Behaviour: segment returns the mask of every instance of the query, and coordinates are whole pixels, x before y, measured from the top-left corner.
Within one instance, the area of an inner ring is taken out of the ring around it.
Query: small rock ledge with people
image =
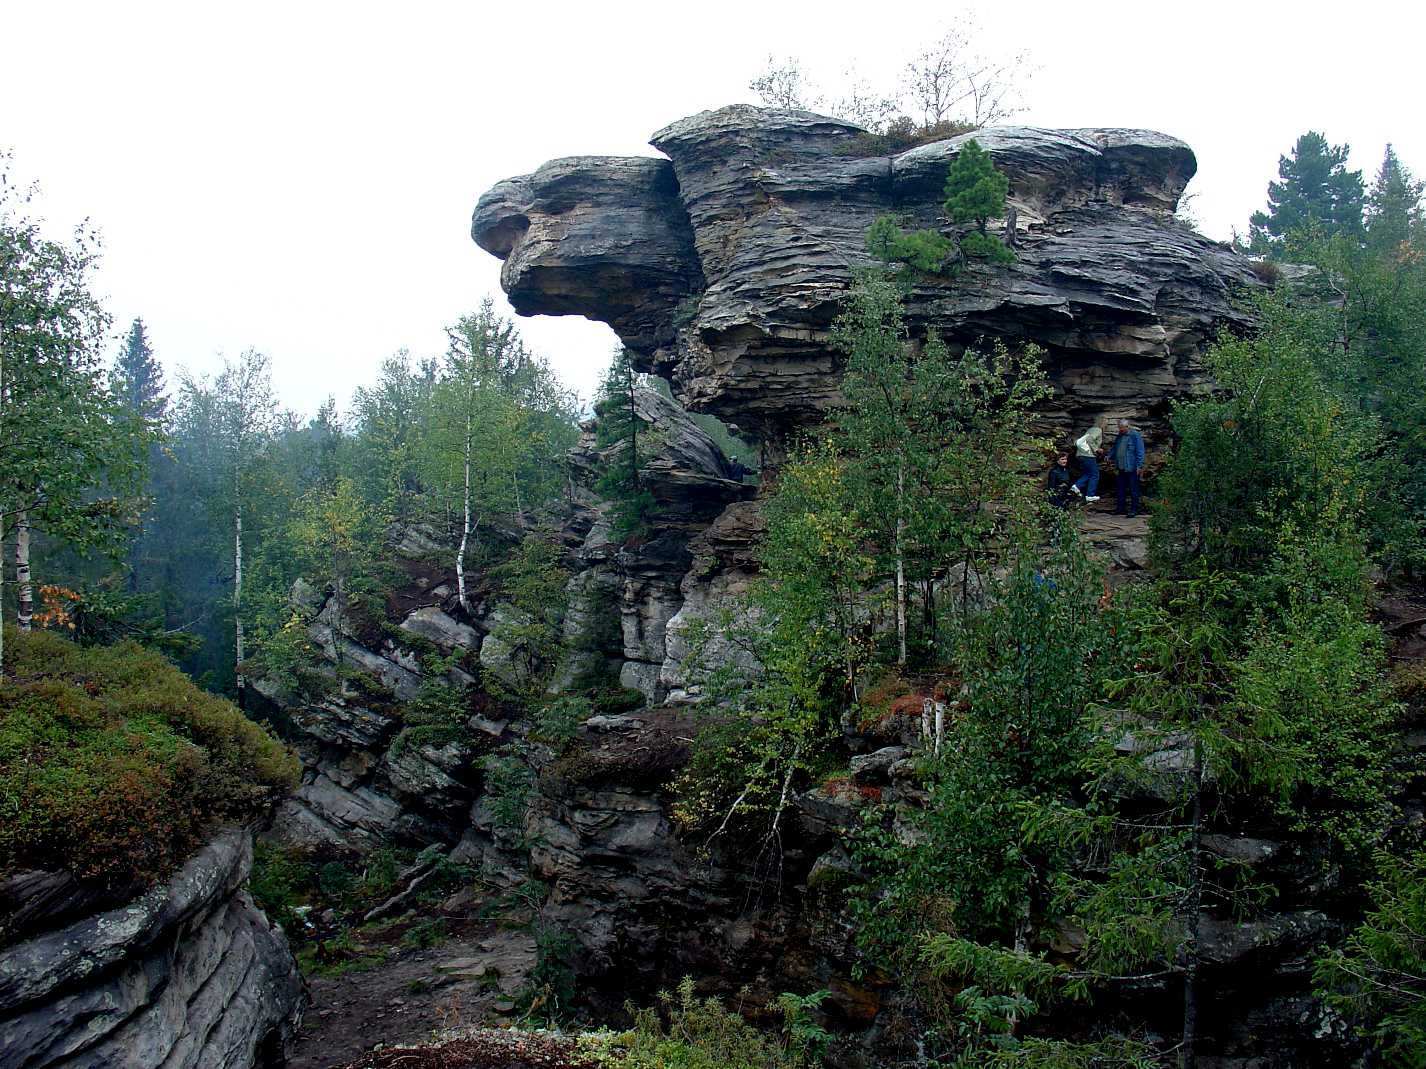
[[[1072,448],[1075,467],[1070,467],[1071,451],[1062,451],[1057,454],[1047,479],[1046,490],[1052,506],[1067,510],[1071,504],[1093,505],[1101,501],[1099,486],[1102,474],[1101,463],[1106,460],[1113,466],[1116,496],[1116,504],[1111,514],[1135,519],[1142,511],[1142,475],[1147,459],[1146,447],[1141,433],[1127,417],[1115,420],[1115,436],[1108,450],[1103,447],[1104,431],[1100,425],[1092,426],[1075,440]]]

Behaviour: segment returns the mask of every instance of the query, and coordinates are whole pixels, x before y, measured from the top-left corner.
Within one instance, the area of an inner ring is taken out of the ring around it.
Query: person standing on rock
[[[1140,510],[1141,472],[1145,462],[1146,452],[1141,433],[1130,425],[1130,421],[1121,418],[1118,422],[1118,432],[1110,451],[1117,473],[1117,496],[1116,515],[1125,515],[1126,494],[1130,500],[1127,517],[1135,517]]]
[[[1073,490],[1088,502],[1099,501],[1097,490],[1100,476],[1098,458],[1102,451],[1102,431],[1096,424],[1075,441],[1076,456],[1081,474],[1073,486]]]
[[[1057,455],[1055,463],[1050,470],[1047,482],[1047,493],[1053,507],[1066,510],[1072,485],[1072,479],[1069,466],[1069,453],[1062,452]]]

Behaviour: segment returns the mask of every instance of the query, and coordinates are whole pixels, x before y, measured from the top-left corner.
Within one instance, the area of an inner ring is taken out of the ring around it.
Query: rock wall
[[[7,1069],[266,1069],[279,1066],[304,1004],[303,983],[282,931],[271,925],[242,888],[252,863],[252,841],[246,829],[228,829],[218,834],[167,881],[122,906],[82,918],[0,951],[0,1060]]]
[[[474,241],[503,260],[502,285],[520,314],[580,314],[610,323],[643,368],[667,378],[679,403],[759,434],[774,461],[789,435],[818,422],[839,402],[840,362],[829,346],[829,330],[856,270],[868,264],[865,230],[882,213],[897,212],[911,225],[942,228],[942,188],[949,165],[972,134],[924,145],[890,157],[864,154],[864,130],[851,123],[805,112],[735,106],[684,118],[652,136],[667,159],[582,157],[551,161],[533,173],[501,182],[480,198],[471,224]],[[919,278],[910,291],[907,316],[914,335],[936,331],[954,346],[1033,343],[1043,348],[1055,393],[1041,414],[1046,431],[1061,437],[1110,416],[1127,415],[1143,428],[1151,453],[1164,447],[1169,402],[1206,387],[1202,353],[1216,334],[1250,325],[1236,298],[1257,282],[1245,257],[1198,234],[1172,214],[1197,162],[1184,142],[1150,130],[1003,128],[973,134],[1009,179],[1008,219],[995,223],[1015,245],[1016,261],[1006,266],[973,263],[957,278]],[[632,551],[586,541],[584,558],[616,566],[622,577],[624,682],[656,701],[695,699],[687,669],[689,627],[733,602],[755,569],[751,549],[761,521],[741,496],[714,510],[718,494],[677,479],[668,485],[677,501],[699,503]]]
[[[855,270],[869,262],[864,234],[877,215],[896,211],[918,226],[938,226],[945,173],[960,147],[973,135],[1009,179],[1017,261],[1005,267],[975,264],[956,279],[920,279],[908,306],[914,332],[937,331],[957,345],[997,338],[1044,347],[1057,394],[1045,415],[1064,431],[1106,414],[1128,414],[1156,432],[1169,400],[1203,386],[1200,352],[1218,331],[1246,324],[1233,292],[1254,282],[1247,260],[1172,217],[1181,194],[1197,165],[1185,143],[1150,130],[990,128],[886,157],[859,154],[862,130],[854,124],[805,112],[734,106],[680,120],[655,134],[651,141],[668,159],[585,157],[552,161],[532,174],[501,182],[478,201],[472,224],[474,241],[503,260],[502,285],[521,314],[580,314],[609,323],[647,369],[669,378],[681,403],[775,438],[820,419],[838,400],[838,362],[828,345],[828,330]]]

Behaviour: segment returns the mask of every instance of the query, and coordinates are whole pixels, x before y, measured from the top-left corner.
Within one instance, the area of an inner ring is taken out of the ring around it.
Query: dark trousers
[[[1076,458],[1080,467],[1080,476],[1074,484],[1085,496],[1094,496],[1097,492],[1100,475],[1099,466],[1096,458],[1092,456],[1080,456]]]
[[[1128,512],[1130,516],[1136,515],[1140,510],[1141,477],[1139,470],[1127,471],[1120,470],[1117,474],[1117,501],[1116,512],[1125,512],[1126,492],[1129,496],[1131,501]]]

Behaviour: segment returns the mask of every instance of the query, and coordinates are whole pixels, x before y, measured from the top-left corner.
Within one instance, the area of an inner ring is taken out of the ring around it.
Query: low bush
[[[602,1037],[596,1048],[601,1063],[614,1069],[797,1069],[820,1064],[831,1036],[816,1020],[813,1013],[828,994],[825,990],[806,997],[786,994],[766,1008],[781,1014],[784,1023],[781,1035],[760,1031],[739,1014],[726,1009],[716,998],[697,999],[692,978],[685,978],[674,993],[660,992],[658,1007],[641,1009],[627,1006],[635,1021],[632,1030],[621,1035]]]
[[[202,691],[160,655],[131,643],[106,648],[81,648],[55,634],[6,632],[5,645],[7,677],[0,681],[0,875],[23,868],[68,869],[81,878],[106,881],[110,886],[155,880],[171,871],[217,822],[245,819],[299,780],[300,764],[280,743],[227,700]]]

